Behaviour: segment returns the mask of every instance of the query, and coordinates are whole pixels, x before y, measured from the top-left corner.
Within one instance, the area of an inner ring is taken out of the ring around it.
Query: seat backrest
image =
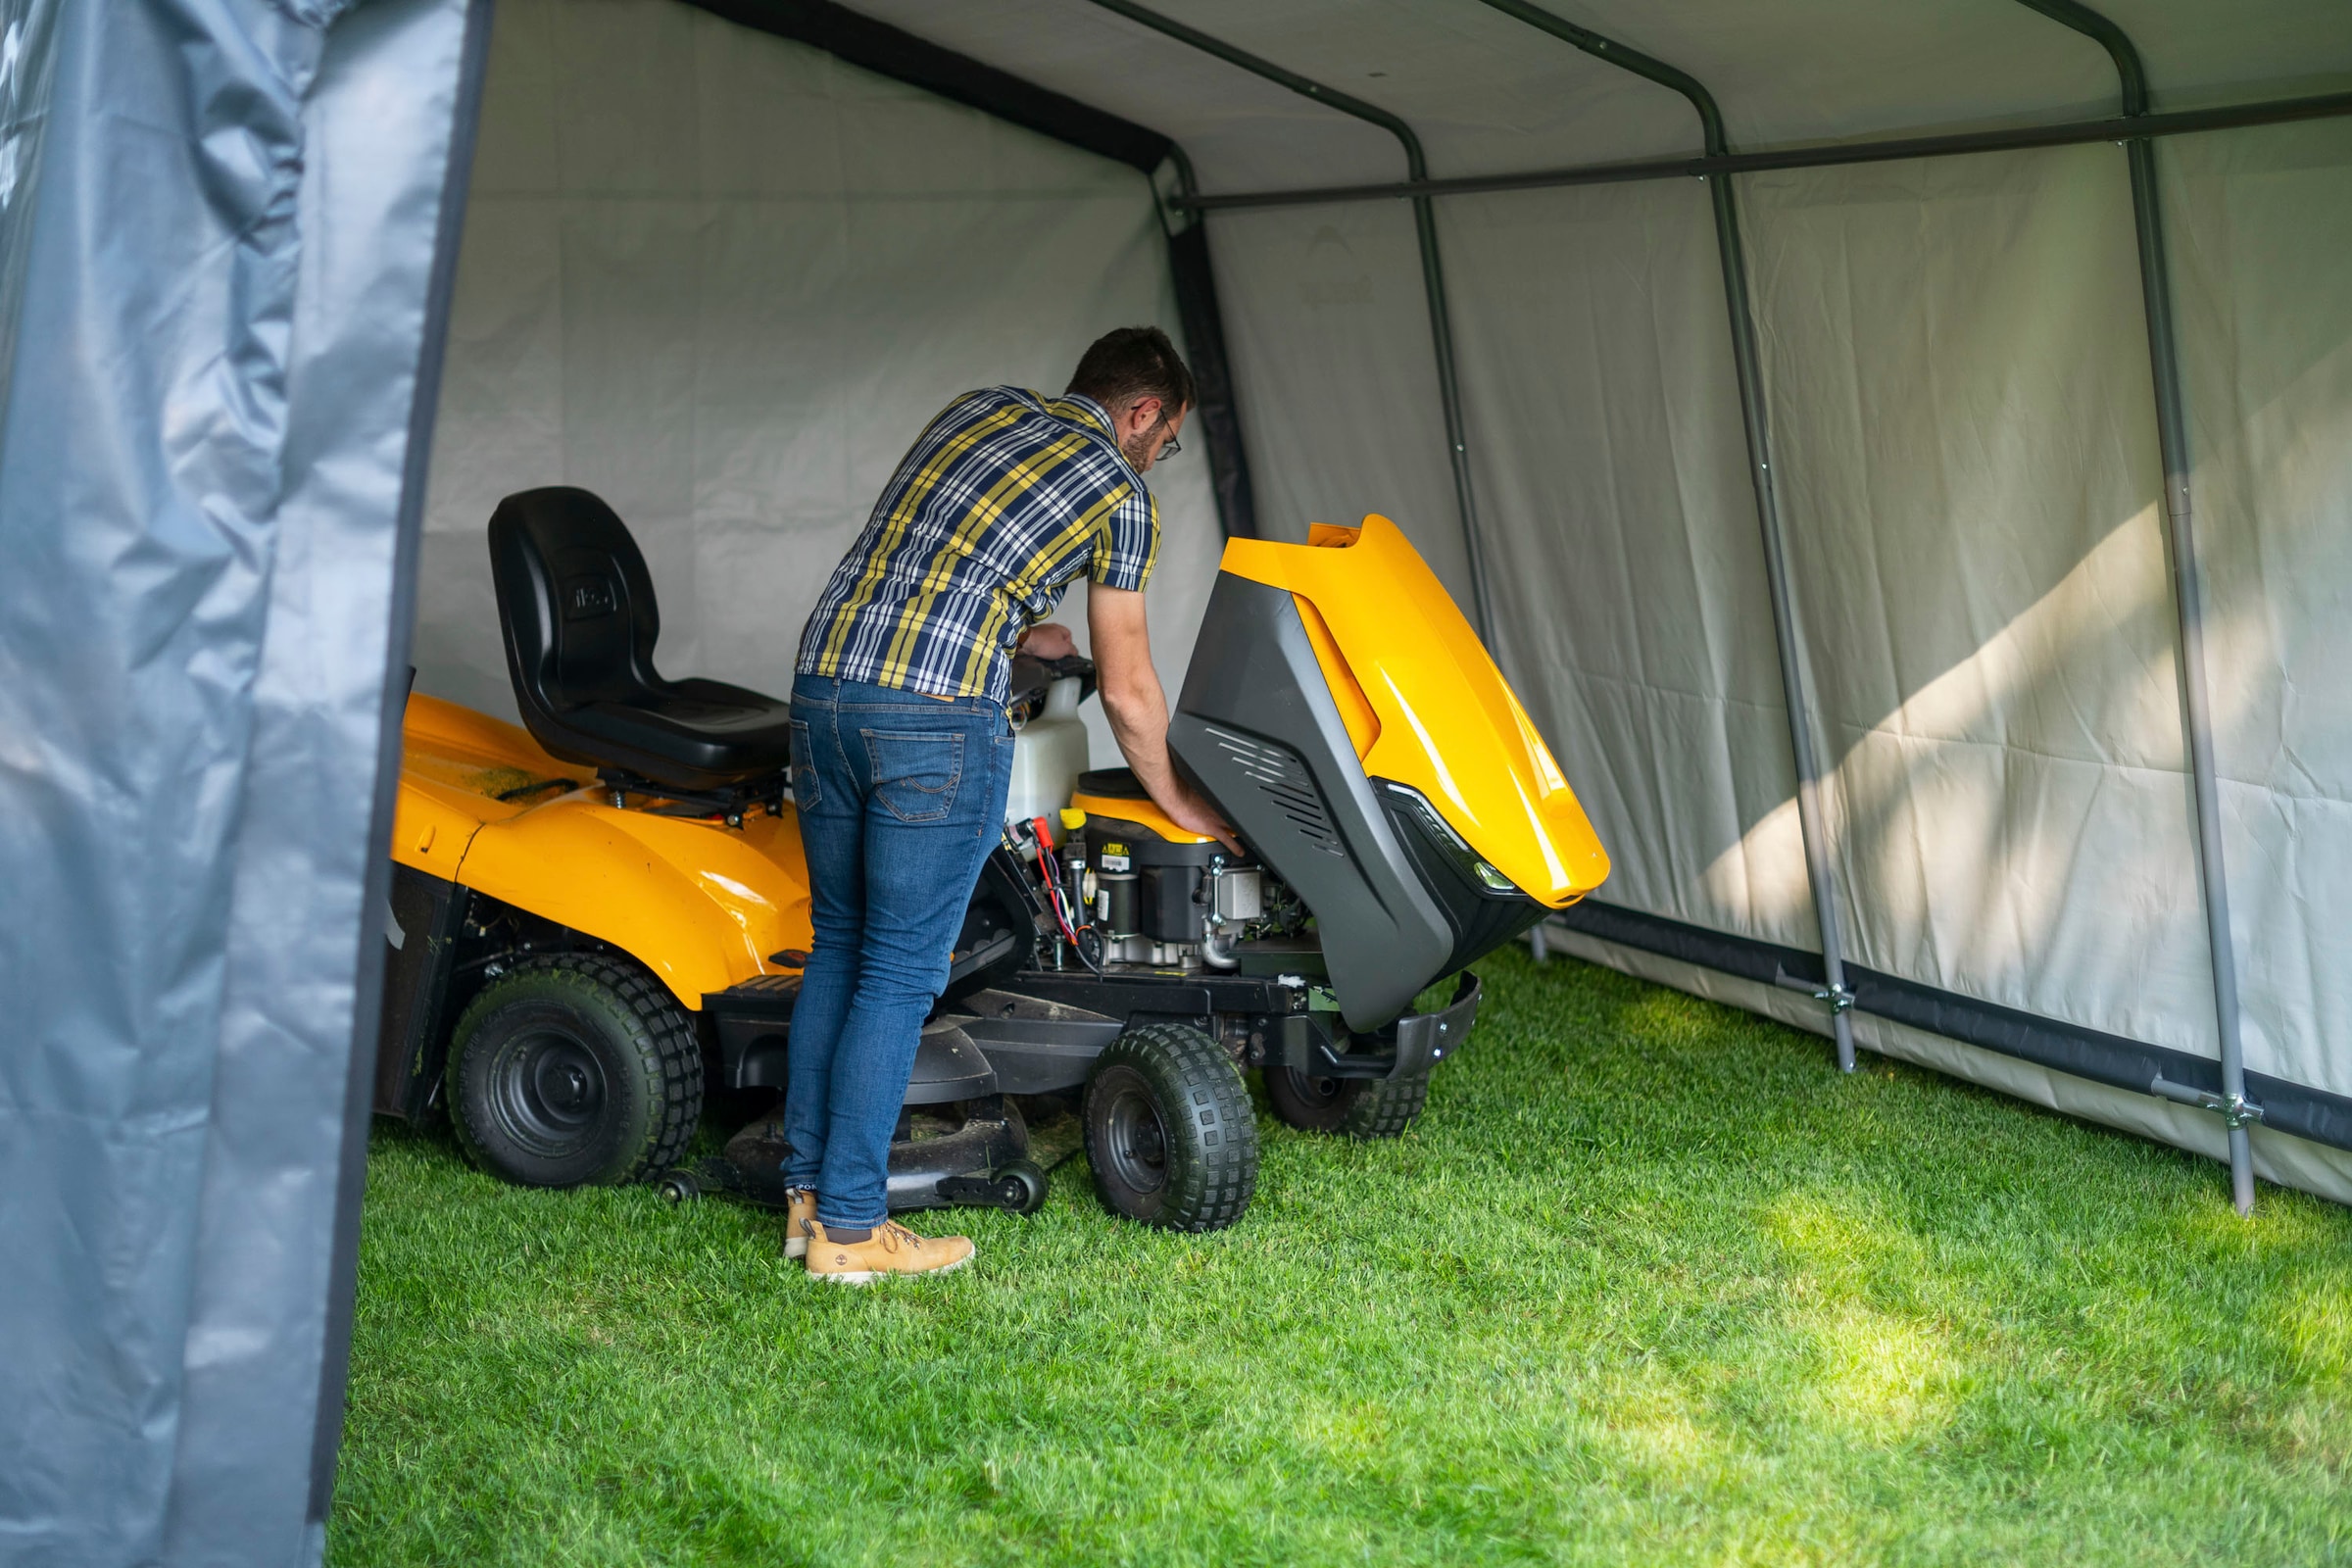
[[[488,529],[495,586],[511,675],[528,728],[587,703],[626,699],[661,685],[652,660],[661,625],[655,592],[643,556],[620,518],[598,497],[582,488],[547,487],[510,495],[497,507]]]

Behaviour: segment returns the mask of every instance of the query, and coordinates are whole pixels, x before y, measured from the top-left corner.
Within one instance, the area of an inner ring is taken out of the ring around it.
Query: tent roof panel
[[[2315,94],[2344,87],[2352,78],[2352,10],[2341,0],[2094,0],[2098,8],[2131,34],[2144,58],[2156,109],[2186,109],[2220,103]]]
[[[1904,5],[1857,4],[1855,0],[1774,0],[1768,5],[1722,0],[1542,0],[1560,15],[1682,68],[1707,85],[1723,108],[1732,144],[1742,149],[1981,126],[2032,120],[2082,118],[2113,110],[2116,92],[2113,70],[2098,45],[2008,0],[1905,0]]]
[[[1439,12],[1407,0],[1294,0],[1270,7],[1259,0],[1161,0],[1155,10],[1404,118],[1423,141],[1433,173],[1510,172],[1530,167],[1698,150],[1696,119],[1677,95],[1598,62],[1482,6],[1464,3]],[[1394,179],[1405,172],[1393,136],[1082,0],[1000,0],[942,11],[917,0],[852,0],[855,9],[1053,89],[1152,125],[1182,142],[1209,190]]]
[[[1540,0],[1561,17],[1692,73],[1721,101],[1735,145],[1745,149],[2101,116],[2116,107],[2116,74],[2096,43],[2008,0],[1908,0],[1903,6],[1819,0]],[[1695,151],[1695,121],[1677,97],[1471,0],[1152,0],[1163,15],[1402,116],[1423,139],[1433,175],[1469,175]],[[991,0],[943,8],[922,0],[850,0],[856,9],[1069,96],[1151,125],[1184,144],[1209,191],[1392,180],[1403,173],[1394,137],[1083,0]],[[2337,0],[2104,0],[2144,53],[2161,108],[2324,90],[2352,77],[2352,35]]]
[[[1180,141],[1208,189],[1239,189],[1331,179],[1366,181],[1401,178],[1405,170],[1396,141],[1388,132],[1333,111],[1082,0],[996,0],[942,8],[925,0],[847,0],[851,8],[1057,92],[1144,123]]]
[[[1403,117],[1422,138],[1433,174],[1508,172],[1540,165],[1621,159],[1699,149],[1697,119],[1679,95],[1592,58],[1494,10],[1463,0],[1438,8],[1419,0],[1161,0],[1158,8],[1190,24]]]

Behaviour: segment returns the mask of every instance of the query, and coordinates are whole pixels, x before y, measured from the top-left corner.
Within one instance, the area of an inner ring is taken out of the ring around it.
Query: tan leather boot
[[[975,1252],[974,1245],[965,1237],[922,1238],[890,1220],[875,1228],[867,1241],[856,1243],[839,1242],[829,1239],[822,1222],[809,1221],[809,1246],[806,1259],[809,1276],[835,1283],[866,1285],[886,1276],[947,1272],[963,1266]]]
[[[808,1250],[808,1225],[814,1221],[817,1196],[812,1190],[796,1189],[791,1192],[784,1226],[784,1254],[787,1259],[804,1258]]]

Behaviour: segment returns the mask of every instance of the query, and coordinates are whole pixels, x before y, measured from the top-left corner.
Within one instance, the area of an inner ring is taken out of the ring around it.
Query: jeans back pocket
[[[867,750],[873,794],[901,820],[911,824],[944,821],[953,811],[963,767],[964,737],[961,733],[897,732],[861,728],[859,732]]]

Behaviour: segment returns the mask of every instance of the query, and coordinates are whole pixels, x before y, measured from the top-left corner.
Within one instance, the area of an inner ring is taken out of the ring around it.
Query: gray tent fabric
[[[18,313],[29,252],[31,225],[23,216],[30,211],[38,180],[56,55],[55,34],[59,0],[7,0],[0,4],[0,409],[5,409],[14,360]]]
[[[316,1563],[345,1360],[333,1302],[354,1262],[357,1164],[379,958],[388,763],[409,626],[400,543],[422,503],[418,408],[429,409],[444,240],[462,179],[467,0],[376,0],[353,13],[250,3],[198,7],[85,4],[56,14],[53,60],[7,57],[54,81],[32,201],[0,207],[8,255],[24,254],[0,466],[0,870],[12,916],[1,928],[0,1252],[17,1260],[0,1315],[0,1557],[14,1563]]]

